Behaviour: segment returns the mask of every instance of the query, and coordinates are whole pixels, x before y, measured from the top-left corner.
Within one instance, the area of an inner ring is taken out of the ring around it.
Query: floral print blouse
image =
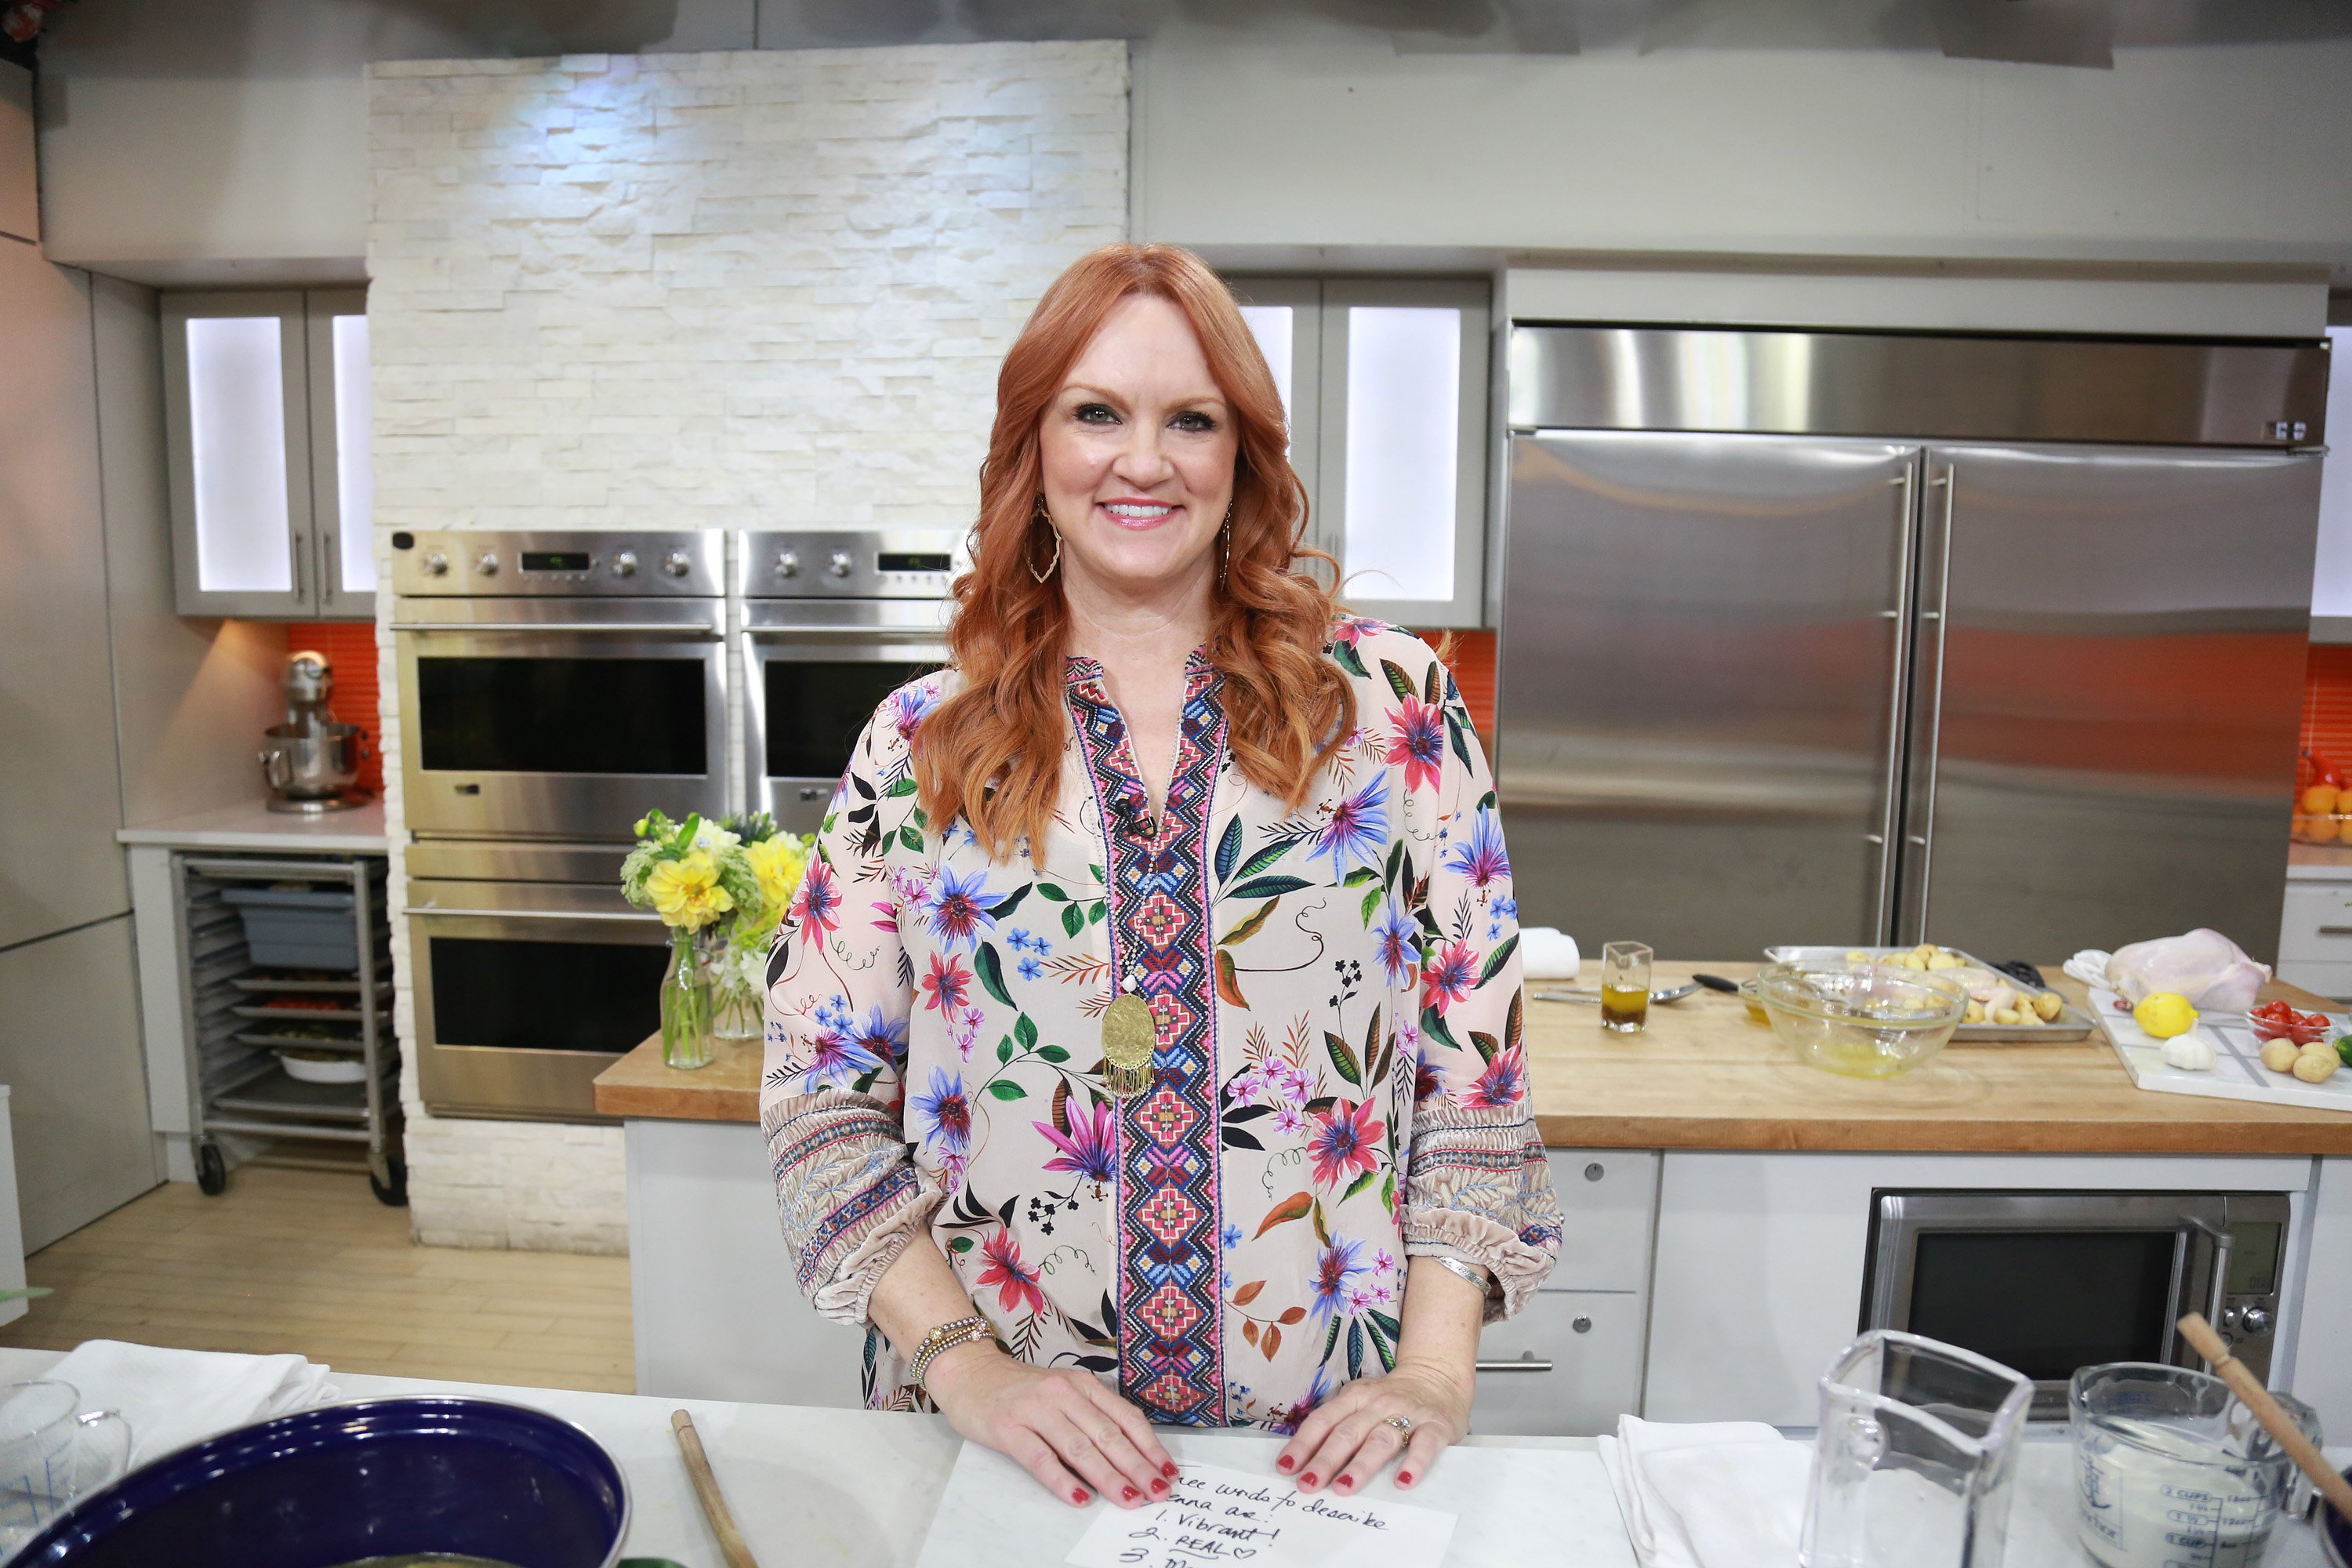
[[[913,681],[884,702],[858,742],[770,959],[761,1121],[800,1282],[826,1316],[863,1323],[873,1284],[908,1244],[936,1244],[1013,1354],[1097,1373],[1159,1422],[1288,1428],[1342,1382],[1393,1364],[1406,1259],[1446,1254],[1489,1268],[1501,1287],[1489,1316],[1514,1311],[1554,1265],[1559,1214],[1529,1113],[1515,900],[1489,770],[1450,672],[1409,632],[1349,616],[1325,651],[1353,679],[1359,724],[1298,811],[1247,782],[1228,758],[1219,672],[1192,656],[1167,803],[1156,821],[1099,665],[1072,657],[1059,803],[1046,842],[994,863],[962,823],[929,824],[918,805],[909,746],[952,671]],[[1146,1088],[1120,1099],[1102,1080],[1102,1016],[1118,990],[1141,997],[1157,1028]],[[868,1331],[864,1383],[873,1407],[928,1407],[887,1340]]]

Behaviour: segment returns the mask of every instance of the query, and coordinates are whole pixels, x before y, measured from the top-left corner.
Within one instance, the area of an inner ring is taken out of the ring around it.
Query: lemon
[[[2134,1019],[2147,1035],[2159,1039],[2184,1035],[2197,1024],[2199,1014],[2185,997],[2176,993],[2161,992],[2147,995],[2133,1009]]]

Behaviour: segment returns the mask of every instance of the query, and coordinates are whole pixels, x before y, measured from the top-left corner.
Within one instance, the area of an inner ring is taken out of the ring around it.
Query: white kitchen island
[[[695,1500],[667,1420],[674,1408],[688,1409],[746,1540],[763,1564],[835,1564],[858,1568],[916,1568],[961,1442],[940,1417],[713,1400],[689,1400],[338,1373],[332,1383],[342,1400],[423,1394],[467,1394],[530,1405],[581,1426],[607,1448],[627,1477],[633,1511],[624,1555],[668,1558],[688,1568],[720,1568],[720,1555]],[[1584,1568],[1633,1568],[1635,1562],[1591,1438],[1472,1438],[1477,1447],[1546,1450],[1559,1456],[1561,1484],[1519,1504],[1519,1533],[1553,1543],[1559,1560]],[[2088,1562],[2074,1541],[2073,1467],[2069,1444],[2049,1432],[2030,1440],[2021,1465],[2004,1568],[2081,1568]],[[2310,1527],[2289,1523],[2264,1568],[2320,1568],[2322,1554]],[[0,1348],[0,1381],[37,1379],[62,1358],[59,1352]],[[1168,1431],[1172,1453],[1184,1461],[1188,1434]],[[2329,1449],[2335,1464],[2352,1459],[2352,1449]]]

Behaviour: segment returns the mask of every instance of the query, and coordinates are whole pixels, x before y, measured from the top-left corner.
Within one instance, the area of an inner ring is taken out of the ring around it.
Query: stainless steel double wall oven
[[[392,537],[403,792],[410,847],[406,910],[422,1098],[436,1114],[591,1120],[593,1076],[653,1031],[667,947],[659,920],[625,903],[617,876],[636,819],[649,807],[718,815],[728,810],[728,656],[723,534],[697,532],[400,532]]]
[[[845,767],[856,739],[878,703],[909,679],[944,665],[948,591],[954,573],[965,563],[963,535],[950,529],[745,533],[740,552],[740,637],[749,802],[793,832],[814,831]]]

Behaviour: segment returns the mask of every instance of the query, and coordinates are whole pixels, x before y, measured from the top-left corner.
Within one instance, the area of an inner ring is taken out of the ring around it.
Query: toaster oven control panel
[[[969,563],[962,533],[950,528],[753,531],[743,535],[740,571],[741,592],[749,599],[943,599],[950,594],[955,574]]]

